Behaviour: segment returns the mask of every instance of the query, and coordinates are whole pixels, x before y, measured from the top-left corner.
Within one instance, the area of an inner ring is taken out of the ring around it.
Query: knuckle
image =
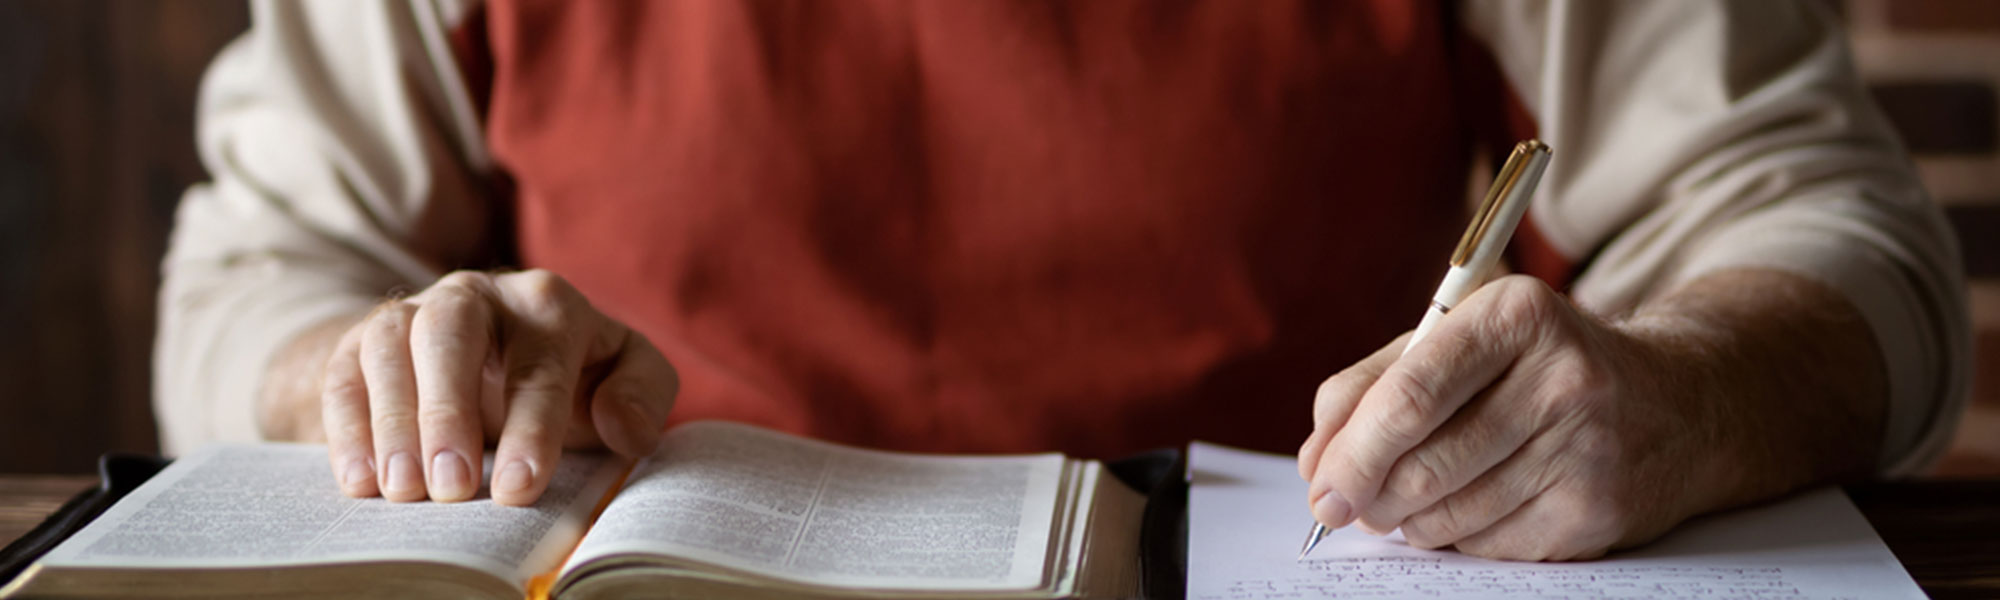
[[[508,396],[517,396],[556,397],[567,391],[567,387],[556,378],[545,375],[546,371],[537,369],[529,372],[527,376],[518,378],[510,378],[507,388]]]
[[[576,329],[580,321],[573,312],[563,309],[543,313],[539,321],[551,334],[552,341],[560,340],[566,345],[570,337],[576,335]]]
[[[1554,291],[1539,279],[1532,276],[1517,273],[1502,276],[1494,280],[1492,284],[1502,286],[1502,289],[1511,295],[1553,295]]]
[[[509,366],[504,393],[511,399],[526,397],[566,400],[569,389],[564,377],[554,368],[539,362]]]
[[[466,407],[444,403],[433,403],[422,407],[418,410],[417,419],[420,428],[426,431],[447,431],[478,423],[478,415]]]
[[[1578,427],[1571,436],[1570,445],[1572,454],[1581,464],[1588,465],[1614,466],[1623,465],[1627,452],[1624,437],[1607,425],[1588,423]],[[1595,484],[1591,483],[1602,479],[1602,475],[1587,472],[1582,479],[1594,488]]]
[[[479,344],[488,334],[489,323],[483,321],[478,305],[456,299],[440,298],[437,303],[428,303],[418,310],[412,320],[412,341],[434,349],[467,349]]]
[[[1323,427],[1331,425],[1340,407],[1351,401],[1353,387],[1342,377],[1345,373],[1335,375],[1321,382],[1315,392],[1313,408],[1313,415],[1315,427]]]
[[[1408,501],[1420,503],[1424,501],[1440,497],[1449,491],[1449,483],[1433,459],[1427,453],[1414,453],[1401,460],[1391,474],[1391,479],[1385,489],[1390,493]]]
[[[1455,548],[1465,554],[1481,558],[1500,560],[1518,560],[1524,558],[1523,553],[1514,548],[1512,542],[1507,535],[1483,535],[1477,537],[1460,541],[1455,544]]]
[[[1552,560],[1561,556],[1563,546],[1566,542],[1559,535],[1549,530],[1525,530],[1517,527],[1494,539],[1492,558],[1517,561],[1539,562]]]
[[[470,270],[458,270],[447,274],[439,279],[432,285],[431,290],[440,292],[451,291],[459,291],[470,292],[479,288],[490,282],[490,275],[483,272]]]
[[[539,269],[532,269],[510,275],[514,280],[514,287],[525,310],[532,313],[560,313],[569,308],[577,293],[563,278],[550,271]]]
[[[407,336],[385,334],[378,337],[372,336],[366,341],[358,354],[363,370],[373,376],[377,374],[374,369],[397,363],[407,347]]]
[[[1560,533],[1562,538],[1582,540],[1595,538],[1604,531],[1617,528],[1624,520],[1623,511],[1605,502],[1584,502],[1578,504],[1571,513],[1572,517]]]
[[[408,411],[400,410],[386,410],[378,409],[371,411],[371,418],[374,431],[380,436],[392,436],[406,434],[413,434],[418,430],[414,415]]]
[[[1316,402],[1326,402],[1335,398],[1344,387],[1340,383],[1340,375],[1334,375],[1322,381],[1317,387],[1315,393]]]
[[[1357,500],[1363,497],[1362,492],[1375,493],[1374,482],[1379,482],[1384,475],[1391,461],[1377,460],[1372,450],[1356,449],[1352,451],[1331,452],[1327,455],[1337,457],[1336,468],[1332,470],[1330,480],[1331,488],[1339,492],[1351,501]],[[1322,461],[1322,472],[1326,471],[1329,465]]]
[[[1579,353],[1567,353],[1547,369],[1541,383],[1542,393],[1538,396],[1558,414],[1592,414],[1597,406],[1616,397],[1616,377],[1596,361]]]
[[[1496,311],[1500,319],[1535,332],[1555,323],[1563,306],[1563,299],[1544,283],[1530,276],[1514,275],[1492,282],[1500,286]]]
[[[1432,422],[1438,409],[1438,395],[1431,385],[1420,378],[1397,372],[1383,377],[1376,383],[1382,390],[1383,398],[1389,403],[1381,414],[1379,424],[1381,433],[1406,446],[1414,443],[1421,438],[1427,425]]]
[[[628,403],[643,414],[639,415],[652,420],[663,421],[671,404],[671,398],[655,385],[633,380],[621,380],[613,383],[607,399]]]
[[[597,406],[616,405],[628,405],[632,408],[642,411],[652,411],[652,403],[647,401],[648,394],[641,383],[627,378],[612,378],[599,383],[592,393]]]
[[[1548,548],[1548,554],[1556,556],[1573,556],[1589,548],[1602,548],[1610,546],[1624,526],[1628,516],[1625,509],[1619,503],[1577,494],[1564,494],[1561,501],[1566,517],[1560,520],[1545,539],[1563,546]]]
[[[566,361],[573,359],[572,347],[573,337],[562,331],[542,332],[528,332],[522,338],[509,342],[505,349],[503,379],[510,384],[518,382],[562,381],[575,377],[580,366]]]
[[[407,337],[407,323],[412,308],[402,301],[392,301],[383,304],[369,314],[361,325],[364,346],[372,342],[376,344],[391,340],[399,340]]]
[[[358,377],[327,377],[322,382],[322,402],[329,404],[356,402],[365,402],[368,397],[367,389],[364,381]]]
[[[1458,511],[1457,503],[1447,499],[1412,517],[1403,524],[1403,530],[1407,541],[1416,546],[1427,549],[1435,549],[1455,542],[1459,537],[1463,521]]]
[[[1606,377],[1593,365],[1581,357],[1571,357],[1562,361],[1562,364],[1552,370],[1547,384],[1550,395],[1582,401],[1598,396],[1607,386]]]
[[[418,309],[412,318],[412,333],[431,336],[447,336],[461,333],[469,323],[470,314],[465,305],[457,301],[440,298],[435,301],[427,303]]]
[[[424,302],[419,314],[426,310],[437,311],[447,315],[453,315],[479,311],[485,307],[485,297],[477,291],[467,286],[438,286],[433,289]]]

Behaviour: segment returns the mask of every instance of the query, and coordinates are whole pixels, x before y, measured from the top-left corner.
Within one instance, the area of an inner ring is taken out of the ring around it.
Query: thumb
[[[612,326],[622,329],[621,340],[609,371],[595,387],[590,403],[590,421],[607,447],[620,455],[636,458],[651,454],[658,443],[678,391],[679,381],[677,373],[661,354],[641,335],[620,324]]]

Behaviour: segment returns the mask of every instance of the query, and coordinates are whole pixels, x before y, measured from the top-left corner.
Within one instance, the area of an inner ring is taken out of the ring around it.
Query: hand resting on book
[[[335,320],[298,339],[274,365],[268,381],[295,384],[267,384],[259,417],[268,438],[314,441],[324,435],[334,476],[345,494],[361,497],[377,495],[397,501],[470,499],[478,488],[479,462],[487,445],[497,445],[491,489],[495,501],[517,505],[532,504],[546,488],[562,448],[606,447],[625,456],[646,456],[657,443],[678,387],[678,376],[658,350],[638,332],[596,310],[583,295],[558,276],[541,269],[501,274],[467,271],[451,273],[416,295],[384,301],[364,317]],[[318,414],[318,427],[293,415]]]

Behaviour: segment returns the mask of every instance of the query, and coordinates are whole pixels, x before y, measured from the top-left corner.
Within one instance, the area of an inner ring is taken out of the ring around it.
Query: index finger
[[[496,451],[491,487],[493,498],[501,504],[532,505],[550,482],[574,408],[576,387],[580,378],[585,347],[596,325],[587,318],[593,314],[577,292],[546,271],[529,271],[494,280],[507,291],[502,296],[510,314],[501,319],[505,378],[503,389],[505,415]]]
[[[1524,335],[1507,320],[1470,299],[1428,335],[1391,364],[1362,396],[1346,426],[1332,436],[1321,455],[1309,491],[1315,518],[1331,528],[1350,523],[1378,492],[1384,479],[1400,457],[1422,442],[1466,402],[1497,379],[1524,349],[1532,336]]]
[[[1400,355],[1412,333],[1405,332],[1367,357],[1339,372],[1322,383],[1317,390],[1313,407],[1313,431],[1301,447],[1298,457],[1299,474],[1302,479],[1310,480],[1318,465],[1329,441],[1348,421],[1356,405],[1364,393]]]

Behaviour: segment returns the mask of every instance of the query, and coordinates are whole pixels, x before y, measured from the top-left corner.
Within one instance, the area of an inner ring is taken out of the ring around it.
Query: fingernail
[[[509,463],[499,472],[494,484],[495,491],[513,494],[527,492],[532,484],[533,476],[533,470],[523,461],[516,460]]]
[[[402,452],[391,456],[387,464],[386,477],[383,487],[385,495],[405,496],[409,492],[421,492],[423,484],[421,471],[414,457],[409,452]]]
[[[1351,509],[1348,502],[1337,492],[1329,490],[1314,504],[1314,516],[1322,524],[1336,528],[1346,525],[1350,517]]]
[[[657,442],[660,432],[660,428],[645,408],[637,402],[628,402],[627,409],[629,414],[628,425],[634,435],[634,439],[650,445]],[[647,450],[651,450],[650,446]]]
[[[342,475],[341,487],[352,490],[364,483],[373,479],[374,473],[367,460],[363,458],[354,458],[348,461]]]
[[[470,496],[472,486],[469,465],[462,456],[452,450],[442,450],[433,456],[429,483],[432,500],[459,500]]]

